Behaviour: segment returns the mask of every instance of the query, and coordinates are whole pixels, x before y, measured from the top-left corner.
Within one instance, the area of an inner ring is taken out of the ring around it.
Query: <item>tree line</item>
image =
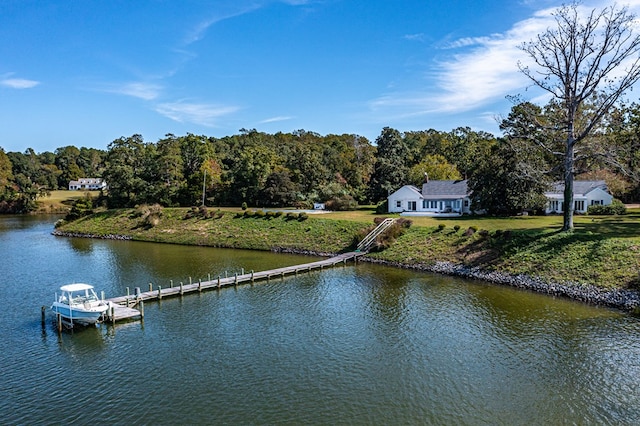
[[[563,110],[555,101],[543,107],[526,102],[517,103],[500,123],[501,137],[463,127],[446,132],[433,129],[401,132],[392,128],[384,128],[374,142],[355,134],[323,135],[304,130],[271,134],[241,128],[238,134],[219,138],[190,134],[179,136],[169,134],[156,142],[146,142],[141,135],[117,138],[105,150],[67,146],[39,154],[28,148],[24,153],[0,151],[0,212],[24,212],[34,209],[37,198],[52,190],[68,188],[69,181],[84,177],[103,177],[110,188],[103,197],[107,206],[113,208],[157,203],[164,206],[240,206],[271,207],[294,206],[308,208],[315,202],[327,203],[330,209],[351,209],[360,204],[379,204],[391,193],[407,183],[420,186],[426,174],[431,179],[467,179],[472,190],[474,207],[495,214],[511,214],[527,209],[542,209],[545,201],[542,195],[551,183],[563,180],[562,163],[554,154],[553,144],[561,152],[561,139],[545,124],[554,122]],[[574,166],[577,178],[604,179],[614,196],[626,202],[640,199],[640,105],[630,104],[613,107],[596,131],[582,142],[582,148]],[[594,104],[586,103],[584,109],[594,108]]]
[[[202,192],[202,204],[252,204],[257,206],[308,205],[314,201],[326,201],[329,208],[346,209],[361,203],[377,203],[404,184],[418,182],[425,173],[435,179],[468,178],[475,207],[493,213],[510,214],[525,209],[541,209],[545,201],[542,195],[554,180],[564,182],[564,231],[573,229],[573,183],[576,177],[603,178],[615,196],[627,201],[639,199],[638,136],[639,106],[634,103],[627,105],[621,99],[640,79],[640,35],[634,34],[636,18],[627,8],[614,5],[586,11],[578,0],[573,0],[551,13],[556,23],[519,47],[533,60],[531,65],[518,63],[520,70],[536,86],[552,97],[544,107],[528,102],[516,102],[508,116],[501,121],[502,138],[462,127],[446,133],[433,130],[401,133],[393,128],[384,128],[374,144],[358,135],[320,135],[302,130],[291,133],[270,135],[253,130],[241,129],[240,134],[219,139],[189,134],[182,137],[168,135],[156,143],[146,143],[139,134],[114,140],[105,152],[67,147],[52,153],[37,154],[28,149],[24,154],[0,152],[0,212],[29,210],[38,196],[74,177],[87,176],[104,177],[110,187],[106,201],[112,208],[152,202],[167,205],[194,205]]]

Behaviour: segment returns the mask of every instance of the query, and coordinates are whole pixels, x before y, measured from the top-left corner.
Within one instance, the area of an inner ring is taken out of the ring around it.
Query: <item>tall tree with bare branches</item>
[[[606,113],[614,106],[621,96],[640,79],[640,36],[634,34],[635,16],[625,7],[619,8],[615,5],[586,12],[577,0],[557,9],[553,14],[555,26],[549,28],[535,39],[525,43],[520,48],[531,57],[535,65],[518,64],[521,72],[537,86],[551,94],[561,105],[564,113],[561,122],[556,124],[564,130],[563,172],[565,186],[563,232],[573,229],[573,184],[575,172],[574,168],[577,145],[597,129]],[[580,108],[586,100],[597,99],[597,106],[590,109],[587,116],[577,120]]]

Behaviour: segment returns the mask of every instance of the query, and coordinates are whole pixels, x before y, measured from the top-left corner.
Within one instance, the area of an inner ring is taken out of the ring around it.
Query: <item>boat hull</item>
[[[86,309],[74,307],[61,303],[55,302],[51,308],[54,313],[59,314],[64,319],[76,323],[86,324],[88,325],[97,323],[108,309],[108,305],[101,305]]]

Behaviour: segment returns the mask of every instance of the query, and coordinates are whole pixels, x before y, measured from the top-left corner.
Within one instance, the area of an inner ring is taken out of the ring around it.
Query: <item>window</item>
[[[464,207],[469,207],[469,200],[464,200]]]
[[[574,210],[579,211],[584,211],[584,200],[576,200],[574,204]]]
[[[397,208],[401,208],[401,201],[399,200],[397,201],[396,202],[396,206]]]
[[[407,209],[410,211],[415,211],[416,209],[416,201],[408,201],[408,205]]]

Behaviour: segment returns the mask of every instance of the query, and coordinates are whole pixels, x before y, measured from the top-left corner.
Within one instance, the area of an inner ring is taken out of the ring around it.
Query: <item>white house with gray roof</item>
[[[69,190],[103,190],[107,188],[106,182],[101,178],[80,178],[77,180],[71,180],[69,183]]]
[[[446,217],[447,216],[459,216],[463,214],[471,213],[471,202],[467,184],[467,180],[428,180],[423,183],[421,190],[412,185],[406,185],[391,194],[388,198],[388,211],[391,213],[401,213],[404,215],[418,215]]]
[[[594,205],[612,205],[613,197],[608,191],[606,184],[604,180],[597,181],[574,181],[574,211],[578,213],[586,213],[589,206]],[[546,214],[562,213],[564,206],[564,183],[556,183],[551,190],[544,194],[548,201],[546,209]]]

